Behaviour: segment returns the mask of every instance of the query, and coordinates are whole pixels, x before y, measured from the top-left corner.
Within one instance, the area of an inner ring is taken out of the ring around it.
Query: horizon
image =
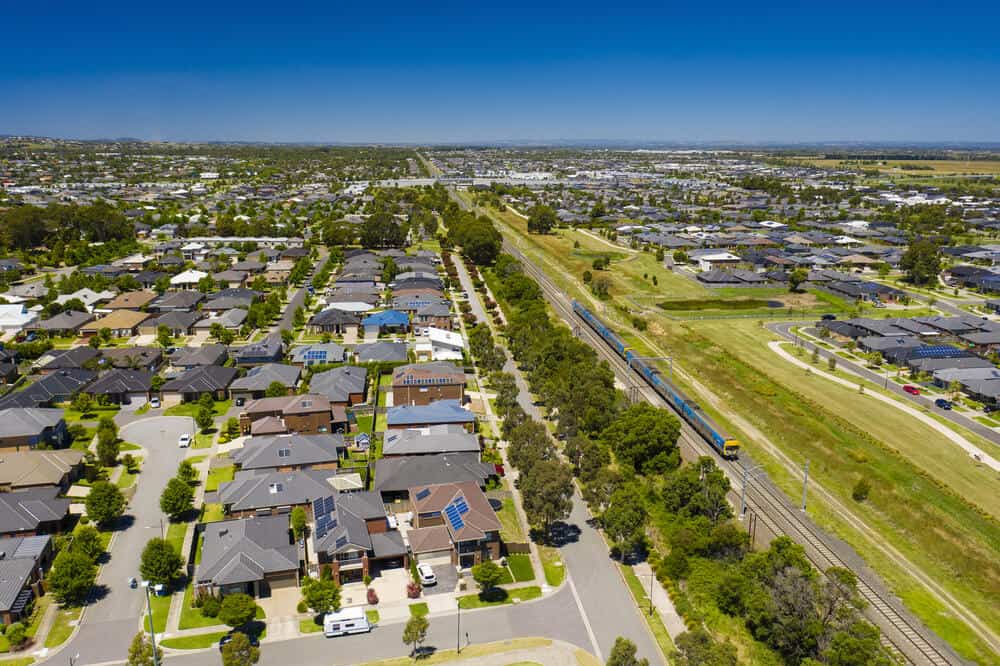
[[[111,2],[94,8],[65,4],[47,12],[20,5],[8,10],[7,66],[0,76],[9,103],[0,108],[0,133],[85,140],[132,137],[145,141],[290,144],[489,145],[576,143],[779,146],[846,144],[1000,144],[1000,46],[991,31],[1000,18],[996,4],[968,3],[946,15],[931,3],[842,4],[832,10],[820,7],[717,5],[710,7],[576,5],[572,13],[559,8],[440,5],[423,8],[387,3],[375,10],[304,3],[275,16],[246,7],[171,5],[170,11]]]

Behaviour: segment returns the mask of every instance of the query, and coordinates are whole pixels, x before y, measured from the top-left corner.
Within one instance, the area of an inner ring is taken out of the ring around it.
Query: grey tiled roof
[[[309,435],[291,434],[287,435],[252,437],[244,442],[243,447],[231,453],[232,461],[247,470],[254,469],[275,468],[289,466],[306,466],[338,461],[338,450],[345,448],[343,434],[315,434]]]
[[[228,585],[260,580],[268,573],[290,571],[298,568],[297,547],[290,541],[288,516],[280,515],[208,523],[205,528],[201,563],[198,567],[196,577],[197,582],[219,585]]]

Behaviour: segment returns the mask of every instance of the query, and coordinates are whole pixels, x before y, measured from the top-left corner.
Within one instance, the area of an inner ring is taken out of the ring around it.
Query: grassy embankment
[[[676,321],[648,306],[643,312],[650,329],[641,337],[626,336],[636,347],[651,355],[673,354],[678,360],[677,372],[683,385],[685,375],[697,377],[698,386],[684,386],[700,397],[704,406],[734,432],[783,490],[795,497],[802,481],[781,463],[777,451],[797,462],[811,460],[811,476],[874,532],[849,526],[825,498],[814,495],[810,502],[813,517],[852,544],[920,617],[967,657],[988,662],[995,658],[988,645],[882,548],[879,541],[885,540],[995,631],[1000,624],[998,608],[988,600],[1000,596],[1000,566],[995,555],[1000,548],[995,482],[969,492],[969,482],[983,477],[982,471],[953,461],[963,456],[929,429],[887,406],[882,409],[868,401],[861,407],[824,384],[814,392],[799,386],[805,380],[822,381],[777,358],[765,345],[770,335],[753,321],[688,321]],[[611,307],[601,308],[577,278],[590,264],[576,254],[565,234],[577,234],[581,250],[598,241],[578,232],[563,232],[558,236],[526,236],[519,217],[508,215],[503,217],[511,236],[532,258],[546,258],[544,265],[561,267],[551,276],[575,297],[584,298],[624,332],[625,318]],[[693,290],[705,290],[687,278],[669,273],[653,264],[659,282],[653,296],[657,301],[694,297]],[[638,298],[626,296],[636,284],[635,269],[621,268],[631,262],[621,260],[604,273],[611,281],[611,302],[625,300],[633,307]],[[857,504],[850,497],[853,486],[864,475],[874,486],[867,503]],[[714,408],[712,398],[725,408],[726,416]],[[727,297],[712,289],[712,297]]]

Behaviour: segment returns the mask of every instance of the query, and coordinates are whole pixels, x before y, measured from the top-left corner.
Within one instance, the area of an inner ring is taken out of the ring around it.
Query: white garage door
[[[451,550],[443,550],[441,551],[433,551],[422,553],[417,556],[419,564],[442,565],[451,564]]]

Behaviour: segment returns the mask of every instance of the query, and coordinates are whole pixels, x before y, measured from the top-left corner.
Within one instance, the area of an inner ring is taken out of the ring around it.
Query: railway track
[[[881,629],[882,643],[911,663],[939,665],[962,664],[962,660],[926,638],[928,631],[916,620],[908,617],[868,583],[857,569],[843,560],[829,544],[829,538],[800,511],[791,504],[786,496],[766,482],[747,483],[746,500],[748,509],[773,536],[786,535],[803,545],[812,564],[822,571],[834,566],[853,570],[858,578],[857,588],[860,595],[867,603],[866,616]],[[626,386],[635,385],[643,398],[652,404],[673,410],[672,406],[657,393],[583,321],[573,312],[569,298],[513,244],[504,239],[504,250],[517,258],[527,274],[537,281],[545,297],[563,319],[579,330],[578,336],[595,349],[599,356],[607,361]],[[737,462],[722,459],[702,436],[681,419],[681,440],[697,455],[707,455],[714,458],[730,479],[733,489],[742,486],[743,470]]]

